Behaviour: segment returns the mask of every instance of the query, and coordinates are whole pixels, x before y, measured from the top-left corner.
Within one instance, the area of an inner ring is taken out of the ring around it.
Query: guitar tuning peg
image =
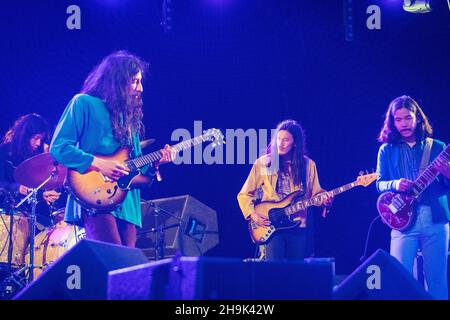
[[[361,176],[365,174],[364,173],[361,169],[361,171],[359,171],[359,175]]]
[[[366,174],[369,174],[368,170],[366,170]]]

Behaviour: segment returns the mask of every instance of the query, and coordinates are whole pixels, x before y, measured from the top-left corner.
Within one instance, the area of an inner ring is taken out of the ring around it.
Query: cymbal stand
[[[36,219],[36,214],[37,196],[37,192],[42,188],[57,174],[56,167],[47,179],[43,182],[36,188],[32,188],[30,193],[19,203],[17,204],[15,208],[19,207],[26,201],[31,204],[30,226],[30,256],[28,268],[26,265],[22,269],[17,272],[20,273],[28,269],[29,273],[28,279],[28,283],[31,283],[34,279],[34,251],[35,241]]]

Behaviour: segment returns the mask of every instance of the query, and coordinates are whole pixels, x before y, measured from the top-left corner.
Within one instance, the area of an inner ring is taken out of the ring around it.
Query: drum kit
[[[18,291],[38,277],[50,265],[76,244],[80,240],[86,236],[84,228],[64,222],[64,208],[56,209],[50,205],[55,210],[50,213],[50,223],[44,226],[35,219],[42,214],[36,212],[36,207],[38,202],[37,195],[39,191],[61,189],[67,173],[67,168],[58,163],[49,153],[43,153],[26,160],[19,165],[14,171],[14,177],[15,181],[29,188],[29,194],[17,204],[9,204],[7,209],[0,207],[0,299],[9,299]],[[143,149],[154,143],[155,139],[141,141],[141,148]],[[27,210],[22,209],[26,201],[29,204]],[[7,198],[12,198],[9,194]]]
[[[15,292],[34,280],[53,262],[61,256],[85,236],[84,228],[64,223],[64,207],[50,214],[52,223],[40,231],[36,227],[36,207],[38,202],[37,195],[40,190],[52,190],[62,188],[67,169],[55,161],[49,153],[44,153],[33,157],[21,163],[14,171],[14,177],[17,182],[29,188],[29,194],[8,210],[0,209],[0,264],[6,271],[0,289],[0,298],[10,298]],[[21,210],[25,201],[29,204],[32,210]]]

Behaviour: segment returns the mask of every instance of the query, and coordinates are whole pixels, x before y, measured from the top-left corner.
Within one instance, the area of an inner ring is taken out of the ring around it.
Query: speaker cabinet
[[[216,211],[207,206],[191,196],[187,195],[141,202],[142,211],[143,227],[138,233],[137,247],[143,249],[144,253],[151,259],[158,259],[172,257],[179,251],[185,256],[200,256],[217,245],[219,242],[219,238]],[[159,255],[155,250],[159,247]]]
[[[116,270],[109,273],[108,289],[108,299],[114,300],[127,299],[139,300],[158,299],[169,300],[216,299],[331,299],[334,274],[334,259],[327,258],[306,260],[301,262],[262,262],[254,261],[244,262],[239,259],[199,257],[183,257],[179,258],[166,259],[120,270]]]
[[[388,253],[379,249],[365,261],[351,274],[338,285],[334,289],[334,299],[341,300],[416,300],[431,299],[431,297],[425,290],[403,266],[403,265]]]
[[[117,269],[149,262],[142,250],[91,240],[83,239],[68,251],[49,267],[33,282],[26,287],[13,298],[19,300],[44,299],[106,299],[107,295],[107,290],[108,272]]]

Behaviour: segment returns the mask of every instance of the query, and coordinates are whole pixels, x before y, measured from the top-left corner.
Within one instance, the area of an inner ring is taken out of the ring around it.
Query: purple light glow
[[[216,7],[225,8],[229,6],[237,0],[203,0],[204,3],[208,5],[214,6]]]

